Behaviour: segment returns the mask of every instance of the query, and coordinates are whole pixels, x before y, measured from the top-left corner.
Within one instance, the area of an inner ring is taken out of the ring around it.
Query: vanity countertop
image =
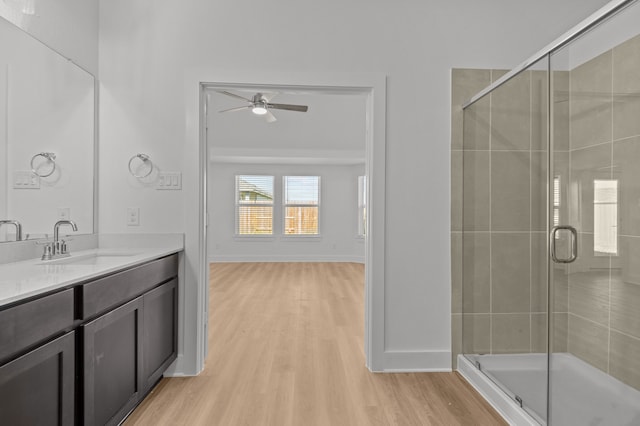
[[[24,299],[115,272],[158,258],[181,251],[183,248],[181,244],[168,244],[161,247],[147,248],[98,248],[73,252],[69,257],[46,261],[35,259],[4,264],[0,264],[0,307]]]

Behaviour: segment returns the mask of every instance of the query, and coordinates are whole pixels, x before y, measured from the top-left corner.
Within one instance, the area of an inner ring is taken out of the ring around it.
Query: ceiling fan
[[[222,90],[217,92],[219,93],[243,100],[249,103],[249,105],[219,111],[220,113],[238,111],[247,109],[252,111],[255,115],[264,115],[267,122],[274,122],[278,119],[269,110],[274,109],[303,112],[307,112],[309,106],[303,105],[281,104],[269,102],[276,95],[275,93],[269,94],[257,93],[250,99],[243,97],[227,91]]]

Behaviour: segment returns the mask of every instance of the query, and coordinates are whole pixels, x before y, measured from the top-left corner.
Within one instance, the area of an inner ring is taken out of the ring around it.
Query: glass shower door
[[[548,116],[548,62],[545,58],[512,78],[465,109],[463,147],[462,311],[463,354],[481,371],[541,424],[546,424],[547,392],[547,222]],[[507,72],[501,70],[491,70],[491,80],[496,81]]]
[[[640,425],[640,88],[640,7],[636,3],[553,54],[551,58],[551,160],[549,202],[549,216],[551,260],[549,270],[550,286],[549,425]]]

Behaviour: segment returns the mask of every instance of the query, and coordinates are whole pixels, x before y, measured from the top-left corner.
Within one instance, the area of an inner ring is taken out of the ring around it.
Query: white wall
[[[333,261],[364,262],[364,240],[357,237],[357,177],[364,174],[364,165],[357,166],[313,165],[284,165],[230,164],[219,163],[210,165],[209,178],[210,222],[208,240],[210,261]],[[266,238],[236,237],[234,232],[235,222],[235,176],[240,174],[273,175],[275,191],[274,220],[274,236]],[[304,237],[283,237],[280,232],[282,189],[282,176],[306,175],[317,175],[321,177],[320,236],[308,238]]]
[[[283,0],[269,2],[193,0],[188,3],[151,0],[108,0],[100,2],[101,145],[100,152],[100,228],[102,232],[126,232],[123,210],[134,202],[152,215],[144,225],[145,231],[180,232],[186,228],[184,211],[198,206],[184,206],[182,193],[145,193],[123,181],[127,159],[132,153],[150,151],[165,169],[183,169],[185,124],[184,74],[193,69],[253,70],[257,68],[279,72],[376,72],[388,75],[386,182],[385,344],[387,352],[413,354],[450,350],[449,150],[450,130],[450,68],[455,67],[508,68],[517,64],[606,2],[602,0],[542,0],[534,2],[452,0],[395,2],[374,0],[307,2]],[[448,368],[445,364],[422,368]]]
[[[0,16],[11,22],[94,75],[98,74],[98,0],[2,0],[0,4]]]

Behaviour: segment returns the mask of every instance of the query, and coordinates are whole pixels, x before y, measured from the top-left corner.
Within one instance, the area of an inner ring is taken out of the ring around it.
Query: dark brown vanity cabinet
[[[175,360],[177,353],[177,278],[172,280],[99,317],[83,326],[84,348],[84,425],[117,425],[132,410],[151,387],[155,385],[169,365]]]
[[[80,284],[64,290],[0,309],[0,425],[117,425],[126,417],[157,382],[177,356],[178,256],[174,254]]]
[[[143,296],[143,384],[145,392],[151,388],[161,377],[163,373],[175,359],[177,354],[177,321],[178,281],[174,279],[148,292]]]
[[[83,347],[83,424],[87,426],[96,425],[118,425],[160,378],[168,366],[177,358],[177,348],[178,256],[172,255],[85,284],[82,293],[82,309],[85,318],[97,317],[82,325]]]
[[[50,294],[24,303],[18,303],[0,309],[0,424],[15,425],[74,425],[75,369],[75,334],[72,330],[74,322],[74,291],[69,289]]]
[[[142,296],[133,300],[82,326],[83,332],[83,353],[84,357],[83,376],[83,389],[84,425],[105,425],[118,424],[137,404],[141,395],[142,371]]]
[[[74,425],[75,349],[75,332],[72,331],[5,364],[0,367],[0,424],[12,425]]]

